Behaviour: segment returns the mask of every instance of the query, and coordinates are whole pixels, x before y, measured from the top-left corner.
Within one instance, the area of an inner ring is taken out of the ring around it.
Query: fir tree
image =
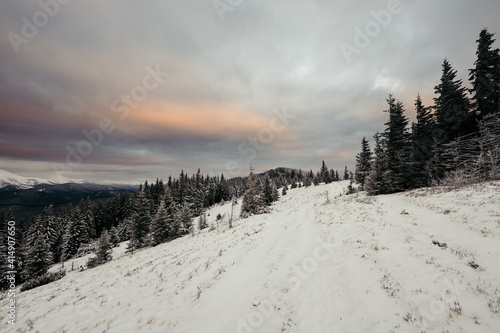
[[[474,68],[469,70],[469,78],[473,88],[469,91],[473,94],[472,99],[474,111],[481,119],[490,114],[496,113],[500,112],[500,49],[491,47],[495,41],[494,34],[489,33],[487,29],[483,29],[480,33],[479,39],[476,41],[478,45],[476,53],[477,59],[474,64]]]
[[[372,153],[369,146],[368,142],[364,136],[361,143],[361,152],[357,154],[356,159],[356,163],[355,178],[356,182],[360,185],[362,189],[364,188],[365,180],[368,174],[370,173],[371,169]]]
[[[166,207],[165,206],[165,202],[162,198],[157,212],[151,223],[150,230],[151,233],[150,238],[151,246],[155,246],[164,242],[168,240],[170,232],[169,228],[173,223],[172,216],[169,215]]]
[[[144,247],[148,243],[146,237],[148,235],[150,222],[151,221],[150,212],[150,203],[145,193],[147,182],[144,191],[139,191],[135,201],[134,208],[134,212],[131,217],[129,228],[130,241],[127,248],[127,252],[133,252],[137,249]]]
[[[273,195],[273,187],[270,180],[269,176],[266,175],[265,179],[264,180],[264,186],[263,191],[264,197],[264,201],[267,206],[271,206],[271,204],[275,201]]]
[[[415,187],[421,187],[430,185],[430,162],[434,154],[434,137],[435,123],[431,112],[431,108],[424,106],[420,94],[418,94],[415,103],[417,123],[413,123],[412,128],[412,148],[413,170],[414,183]]]
[[[285,185],[282,189],[282,196],[285,196],[287,194],[287,190],[288,186],[286,183]]]
[[[396,99],[390,94],[388,99],[389,109],[384,112],[389,112],[389,120],[385,123],[386,127],[384,134],[387,152],[387,165],[390,177],[389,181],[391,185],[390,193],[398,192],[413,186],[412,182],[411,165],[411,144],[408,126],[409,120],[404,114],[404,108],[402,102]]]
[[[174,231],[176,234],[176,236],[180,236],[184,235],[189,234],[190,230],[193,228],[192,223],[193,218],[190,210],[190,206],[188,203],[184,203],[179,212],[178,216],[174,221],[173,225],[178,227],[174,227]]]
[[[112,246],[109,235],[107,231],[104,231],[101,235],[98,240],[96,252],[96,260],[99,265],[111,260]]]
[[[25,245],[26,249],[26,257],[25,261],[24,272],[26,279],[32,279],[40,276],[46,273],[49,267],[52,263],[52,254],[50,251],[50,247],[48,229],[41,218],[37,218],[35,224],[31,226]]]
[[[253,169],[254,168],[250,167],[250,173],[248,179],[249,187],[245,193],[242,204],[240,216],[244,218],[248,217],[248,216],[266,213],[269,211],[265,202],[264,194],[262,186],[253,173]]]
[[[474,118],[470,112],[470,102],[466,94],[466,90],[462,85],[462,80],[456,79],[457,71],[453,69],[449,61],[445,59],[442,66],[442,73],[440,85],[435,86],[435,94],[438,96],[434,98],[435,106],[434,105],[438,132],[438,138],[440,143],[447,143],[455,139],[460,136],[473,133],[476,129]]]
[[[326,165],[324,160],[323,159],[322,164],[320,171],[320,182],[324,182],[326,184],[331,183],[330,174],[327,166]]]
[[[343,178],[343,180],[348,180],[349,178],[349,172],[346,164],[345,166]]]
[[[368,176],[365,180],[365,190],[369,195],[373,195],[386,194],[391,192],[391,184],[390,186],[391,173],[388,168],[388,159],[386,143],[386,140],[381,134],[377,133],[374,135],[375,143],[374,153],[375,157],[372,163],[372,170]]]

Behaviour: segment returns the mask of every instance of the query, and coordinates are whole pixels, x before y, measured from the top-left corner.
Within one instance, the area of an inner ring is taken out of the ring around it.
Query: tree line
[[[441,80],[434,88],[435,95],[433,106],[425,106],[419,93],[415,99],[416,121],[410,125],[403,103],[391,94],[387,97],[388,109],[383,111],[388,113],[388,120],[385,124],[385,131],[374,134],[374,148],[372,152],[365,136],[361,142],[361,151],[357,154],[355,177],[357,183],[371,195],[387,194],[449,181],[469,182],[488,179],[499,179],[500,172],[500,50],[493,47],[494,34],[483,28],[479,36],[476,54],[477,58],[469,72],[470,90],[463,86],[463,81],[457,78],[457,72],[448,59],[443,59]]]

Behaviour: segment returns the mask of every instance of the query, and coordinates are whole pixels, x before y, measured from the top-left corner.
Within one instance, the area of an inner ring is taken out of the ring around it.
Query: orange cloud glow
[[[175,104],[170,103],[161,103],[131,110],[126,120],[127,126],[139,131],[164,130],[169,129],[178,132],[190,133],[204,135],[236,136],[257,133],[263,128],[269,126],[269,119],[261,115],[254,114],[237,107],[223,106],[197,105],[191,105]]]

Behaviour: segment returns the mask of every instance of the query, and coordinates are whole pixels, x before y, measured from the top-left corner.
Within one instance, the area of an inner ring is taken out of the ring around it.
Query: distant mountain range
[[[75,204],[88,197],[93,200],[106,199],[123,192],[135,192],[139,185],[103,185],[90,183],[82,180],[73,180],[66,178],[59,178],[56,180],[20,176],[4,170],[0,170],[0,209],[4,208],[11,209],[16,219],[25,218],[38,214],[47,206],[52,204],[55,210],[69,204]]]

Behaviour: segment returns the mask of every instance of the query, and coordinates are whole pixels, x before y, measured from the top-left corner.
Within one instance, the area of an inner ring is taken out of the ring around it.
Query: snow
[[[46,179],[30,177],[24,177],[4,170],[0,169],[0,188],[2,188],[11,185],[15,186],[20,189],[29,189],[41,184],[47,184],[51,185],[58,184],[73,183],[84,182],[80,180],[72,180],[66,177],[58,176],[53,179]]]
[[[83,271],[70,271],[62,280],[19,294],[17,331],[64,332],[319,332],[497,332],[500,325],[500,182],[493,182],[456,189],[431,188],[384,196],[368,197],[362,193],[341,196],[349,182],[291,190],[274,205],[271,213],[234,221],[234,228],[228,229],[230,203],[212,208],[208,220],[215,227],[134,254],[124,254],[125,244],[114,250],[114,259],[107,264]],[[216,228],[215,219],[218,213],[226,214],[222,223]],[[0,311],[0,321],[6,323],[6,311]],[[5,310],[8,302],[0,299],[0,308]],[[88,257],[75,260],[75,266],[85,262]],[[234,216],[238,216],[240,205],[235,206]],[[331,199],[326,203],[326,191]]]

